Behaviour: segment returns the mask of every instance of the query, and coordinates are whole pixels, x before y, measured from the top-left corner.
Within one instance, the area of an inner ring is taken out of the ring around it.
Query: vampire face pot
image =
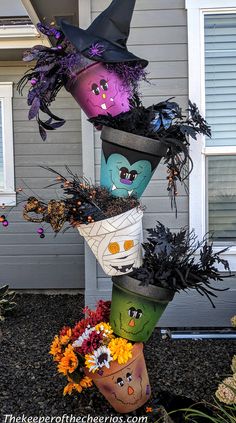
[[[113,283],[112,296],[110,319],[110,323],[115,334],[131,341],[140,342],[146,342],[150,337],[158,321],[162,315],[168,304],[174,297],[174,293],[167,289],[151,285],[147,286],[140,286],[140,281],[129,276],[120,276],[112,278]]]
[[[110,190],[113,196],[120,197],[127,197],[132,195],[137,196],[137,198],[141,197],[161,159],[166,154],[167,148],[160,141],[140,136],[104,126],[101,133],[102,145],[100,184]]]
[[[125,365],[119,365],[117,361],[112,361],[109,369],[104,366],[104,370],[98,372],[92,373],[86,369],[85,372],[87,376],[91,378],[97,387],[114,409],[116,411],[120,413],[128,413],[137,409],[146,403],[150,397],[151,391],[146,365],[143,353],[143,346],[142,342],[137,344],[134,344],[132,352],[132,357]]]
[[[97,116],[100,114],[104,115],[109,113],[113,116],[115,116],[130,109],[129,100],[131,93],[124,85],[124,83],[120,77],[113,71],[108,71],[104,64],[100,63],[95,63],[81,71],[67,83],[66,88],[72,95],[89,118]]]
[[[78,227],[81,236],[83,236],[93,252],[104,271],[108,276],[120,275],[132,272],[133,268],[141,266],[142,260],[142,251],[141,247],[142,239],[142,221],[143,213],[140,208],[134,208],[120,215],[86,225],[85,224]]]

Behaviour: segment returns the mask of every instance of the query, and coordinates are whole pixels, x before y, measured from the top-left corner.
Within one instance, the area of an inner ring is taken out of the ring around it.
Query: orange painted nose
[[[128,326],[133,327],[135,326],[135,322],[134,319],[131,319],[128,325]]]
[[[106,94],[103,93],[102,95],[103,99],[106,99]]]
[[[128,395],[132,395],[134,393],[134,389],[130,386],[128,388]]]

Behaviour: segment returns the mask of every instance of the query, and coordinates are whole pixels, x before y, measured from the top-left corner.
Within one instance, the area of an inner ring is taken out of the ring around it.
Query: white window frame
[[[188,57],[189,79],[189,99],[197,104],[203,116],[205,115],[205,71],[204,48],[204,15],[209,14],[236,13],[236,0],[185,0],[185,6],[187,10],[188,22]],[[189,179],[189,224],[190,228],[194,228],[198,237],[202,239],[207,229],[207,215],[206,192],[206,155],[229,155],[236,154],[236,147],[232,146],[223,147],[223,152],[221,147],[205,147],[205,136],[199,136],[198,141],[192,140],[190,146],[191,156],[193,159],[194,167]],[[224,255],[229,262],[232,270],[236,270],[236,245],[231,244],[230,248]],[[224,245],[216,243],[215,251],[222,249]],[[225,243],[226,248],[230,245]]]
[[[4,188],[0,190],[0,205],[4,204],[7,206],[12,206],[16,205],[15,179],[14,172],[14,159],[13,136],[12,107],[13,82],[0,82],[0,100],[2,103],[2,128],[3,150],[3,172]]]

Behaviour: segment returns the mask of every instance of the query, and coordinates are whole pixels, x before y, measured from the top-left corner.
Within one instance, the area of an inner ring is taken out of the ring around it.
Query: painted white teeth
[[[113,192],[116,188],[116,187],[113,183],[112,190]]]
[[[106,104],[104,102],[101,106],[102,109],[105,110],[107,109]]]
[[[128,190],[128,195],[131,196],[133,192],[133,190],[129,191]]]

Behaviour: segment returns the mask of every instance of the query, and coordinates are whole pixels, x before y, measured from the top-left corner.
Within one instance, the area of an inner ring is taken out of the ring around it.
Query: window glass
[[[214,232],[214,239],[218,241],[231,241],[235,243],[236,239],[236,155],[222,155],[218,156],[208,156],[207,160],[208,174],[208,230]]]
[[[236,13],[228,14],[213,14],[205,15],[205,79],[206,101],[206,118],[212,128],[212,140],[206,139],[206,146],[210,147],[221,146],[236,146]]]

